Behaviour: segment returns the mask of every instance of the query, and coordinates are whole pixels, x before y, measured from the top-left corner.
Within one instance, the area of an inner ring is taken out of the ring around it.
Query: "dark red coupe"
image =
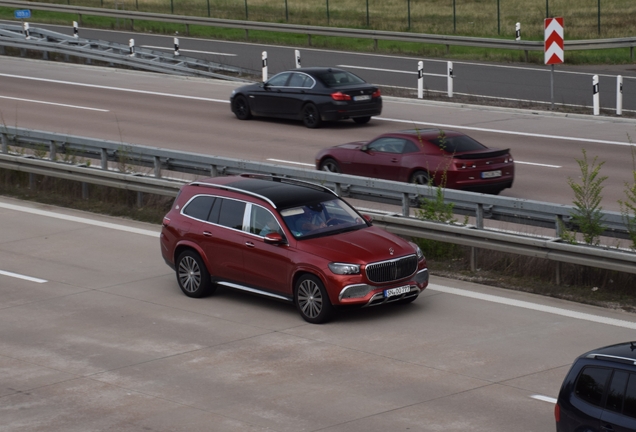
[[[383,134],[367,142],[354,142],[323,149],[316,156],[315,164],[317,169],[340,173],[422,184],[428,184],[455,189],[496,194],[513,185],[515,166],[509,149],[500,150],[487,147],[470,137],[459,132],[434,129],[410,130]]]

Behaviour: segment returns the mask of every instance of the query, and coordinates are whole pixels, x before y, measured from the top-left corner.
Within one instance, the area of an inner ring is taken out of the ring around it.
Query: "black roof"
[[[290,179],[283,179],[276,177],[253,178],[249,177],[237,176],[235,181],[231,182],[228,186],[261,195],[269,199],[275,204],[277,208],[281,209],[330,200],[337,196],[320,186],[309,183],[298,182]]]
[[[584,354],[581,357],[591,358],[598,354],[600,359],[603,356],[608,356],[621,358],[633,360],[636,363],[636,341],[631,342],[626,342],[608,346],[595,349]]]

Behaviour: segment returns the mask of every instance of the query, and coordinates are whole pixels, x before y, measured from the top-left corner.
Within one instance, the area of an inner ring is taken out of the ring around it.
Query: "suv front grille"
[[[417,269],[418,260],[416,255],[407,256],[386,261],[369,264],[367,265],[365,270],[367,276],[370,281],[377,283],[389,282],[405,278],[414,274]]]

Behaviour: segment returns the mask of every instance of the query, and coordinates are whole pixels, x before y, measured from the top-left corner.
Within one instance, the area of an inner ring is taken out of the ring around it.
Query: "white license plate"
[[[358,96],[354,96],[353,99],[355,101],[364,101],[372,99],[370,95],[360,95]]]
[[[406,285],[408,286],[404,286],[391,289],[388,289],[384,291],[384,295],[386,298],[394,296],[402,295],[402,294],[410,292],[410,286]]]
[[[501,177],[502,175],[502,171],[500,170],[494,170],[496,171],[492,171],[482,172],[481,175],[482,178],[492,178]]]

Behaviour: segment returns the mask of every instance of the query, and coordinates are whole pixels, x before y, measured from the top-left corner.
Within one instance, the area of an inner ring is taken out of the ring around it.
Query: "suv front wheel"
[[[210,275],[201,258],[195,251],[187,250],[180,254],[176,262],[176,274],[179,286],[185,295],[195,298],[199,298],[213,293],[215,288],[212,284]]]
[[[308,274],[299,278],[296,284],[294,292],[294,299],[299,312],[305,321],[315,324],[318,324],[326,322],[333,317],[335,310],[329,299],[323,284],[319,278],[313,275]]]

